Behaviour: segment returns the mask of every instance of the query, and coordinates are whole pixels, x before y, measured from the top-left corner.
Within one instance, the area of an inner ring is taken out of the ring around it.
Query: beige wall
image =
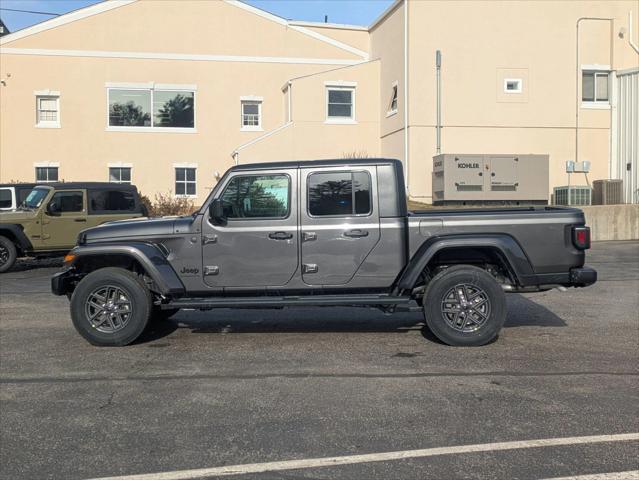
[[[404,161],[404,126],[405,104],[404,98],[405,90],[404,63],[404,4],[399,2],[388,12],[386,17],[371,29],[371,58],[380,60],[380,74],[378,98],[380,107],[378,115],[380,122],[380,154],[385,157],[396,158]],[[398,91],[398,106],[396,114],[389,115],[389,109],[393,84],[397,81]]]
[[[411,193],[430,201],[431,192],[430,177],[432,157],[436,152],[436,84],[435,51],[442,51],[442,153],[537,153],[550,155],[550,191],[553,186],[566,184],[565,161],[575,159],[575,117],[576,99],[581,97],[581,88],[576,94],[576,22],[579,17],[614,17],[612,32],[608,21],[584,21],[580,23],[579,44],[579,64],[611,65],[614,70],[639,66],[639,58],[628,43],[628,38],[619,38],[620,28],[628,29],[628,12],[633,9],[635,18],[639,12],[636,1],[559,1],[547,2],[529,1],[511,2],[489,1],[430,1],[426,2],[409,2],[409,110]],[[592,165],[591,179],[608,178],[611,110],[584,109],[579,101],[579,160],[590,160]],[[504,78],[523,78],[523,92],[517,95],[503,93]],[[573,177],[573,183],[586,184],[583,175]]]
[[[337,69],[300,78],[291,81],[292,106],[292,124],[262,141],[241,149],[238,158],[240,163],[249,163],[276,159],[289,160],[345,158],[353,155],[375,157],[380,155],[379,121],[378,114],[380,107],[378,99],[380,61],[372,61],[359,65]],[[326,92],[327,84],[338,85],[343,84],[355,84],[355,124],[331,124],[326,122]]]
[[[198,164],[196,203],[203,201],[216,177],[232,164],[235,150],[239,162],[267,161],[340,157],[354,154],[404,159],[407,136],[410,196],[430,202],[432,156],[436,154],[436,115],[435,50],[442,50],[442,153],[533,153],[550,155],[550,187],[566,184],[565,160],[575,160],[575,107],[579,113],[579,159],[592,161],[591,180],[608,177],[611,110],[582,109],[576,85],[575,26],[579,16],[614,17],[611,33],[609,22],[584,21],[580,25],[579,64],[611,64],[612,70],[639,67],[639,57],[628,44],[628,11],[634,10],[635,30],[639,30],[639,8],[635,0],[603,1],[508,2],[494,1],[400,1],[368,30],[289,22],[225,2],[142,0],[22,38],[4,37],[0,56],[0,181],[34,181],[34,163],[59,163],[61,180],[107,180],[108,163],[131,163],[134,183],[147,195],[174,189],[174,164]],[[107,131],[106,82],[196,84],[196,131],[192,133],[130,132]],[[356,82],[355,125],[326,124],[326,82]],[[35,90],[60,91],[60,129],[35,128]],[[240,96],[263,96],[261,132],[240,132]],[[523,78],[523,93],[515,95],[503,93],[503,80],[510,77]],[[408,79],[404,78],[404,27],[406,7],[408,22]],[[394,81],[398,87],[398,112],[387,115]],[[288,95],[282,88],[291,81],[292,123],[287,127]],[[408,84],[408,135],[404,127],[406,80]],[[578,175],[571,183],[586,183]]]
[[[328,70],[339,70],[324,78],[332,80],[358,80],[357,98],[373,97],[378,88],[377,66],[366,64],[360,72],[331,64],[332,59],[362,62],[362,57],[223,2],[175,1],[154,2],[143,0],[110,11],[4,44],[2,48],[32,49],[36,48],[76,50],[259,56],[292,58],[291,62],[265,63],[258,61],[202,61],[9,54],[0,54],[0,77],[6,80],[6,86],[0,87],[0,181],[34,181],[34,164],[57,163],[61,180],[108,180],[108,164],[117,163],[132,164],[132,182],[148,195],[174,190],[174,164],[197,164],[197,203],[202,202],[216,181],[215,172],[223,173],[233,163],[232,152],[238,147],[284,124],[287,112],[286,97],[281,88],[291,79]],[[331,126],[323,133],[325,99],[322,81],[293,81],[300,89],[295,111],[299,116],[293,141],[278,149],[268,146],[269,156],[255,156],[256,161],[335,156],[356,149],[378,154],[377,101],[363,101],[357,107],[358,125]],[[182,84],[196,85],[196,127],[194,133],[137,132],[107,131],[108,114],[106,82]],[[60,91],[61,129],[35,128],[35,90]],[[240,132],[240,96],[262,96],[262,132]],[[360,39],[351,46],[360,47],[363,32],[347,30],[338,40]],[[327,64],[297,63],[297,59],[324,59]],[[144,22],[144,35],[139,31],[142,18]],[[251,158],[247,151],[241,159]]]

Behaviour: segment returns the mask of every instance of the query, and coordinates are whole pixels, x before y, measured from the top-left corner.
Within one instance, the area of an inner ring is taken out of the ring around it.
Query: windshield
[[[28,208],[33,209],[39,208],[43,201],[49,193],[49,189],[43,188],[34,188],[29,194],[23,204],[23,206]]]

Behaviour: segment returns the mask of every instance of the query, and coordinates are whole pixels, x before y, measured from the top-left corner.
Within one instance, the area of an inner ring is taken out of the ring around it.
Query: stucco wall
[[[353,155],[375,157],[380,155],[379,119],[378,114],[380,107],[377,94],[379,90],[379,61],[372,61],[359,65],[337,69],[292,80],[291,84],[292,98],[292,125],[239,151],[239,162],[246,163],[262,161],[339,158],[347,158]],[[344,84],[355,84],[355,124],[331,124],[326,122],[326,106],[325,93],[327,83],[331,85]]]
[[[13,41],[3,41],[2,49],[20,49],[0,54],[0,76],[6,83],[0,89],[0,181],[33,181],[35,163],[59,163],[59,179],[67,181],[108,180],[108,164],[124,163],[132,165],[132,181],[147,195],[174,190],[174,164],[197,164],[197,203],[203,201],[214,184],[216,172],[223,173],[233,162],[231,154],[236,148],[283,124],[286,120],[287,106],[282,87],[290,79],[343,67],[339,62],[362,62],[361,56],[224,2],[142,0]],[[179,84],[196,85],[195,129],[192,133],[140,132],[108,132],[107,82]],[[261,160],[276,160],[282,158],[335,156],[356,149],[378,153],[377,99],[363,100],[377,95],[378,83],[377,67],[370,67],[366,77],[360,75],[357,97],[363,99],[357,109],[363,119],[358,126],[338,126],[328,129],[329,143],[322,144],[316,127],[297,128],[294,143],[274,144]],[[60,129],[36,128],[35,91],[50,90],[60,92]],[[305,123],[324,124],[325,86],[320,81],[296,98],[296,107]],[[262,132],[241,131],[240,96],[262,96]],[[145,52],[153,54],[184,54],[236,56],[233,61],[124,58],[118,52]],[[353,47],[363,47],[362,36],[368,37],[368,32],[347,31],[333,36],[337,41],[357,40]],[[72,49],[61,56],[48,54],[40,49]],[[83,52],[90,52],[104,57],[85,56]],[[330,29],[320,28],[322,34],[330,33]]]
[[[614,70],[639,66],[639,58],[628,42],[628,12],[634,9],[635,25],[639,22],[639,10],[635,1],[477,2],[418,1],[409,3],[409,109],[410,171],[414,173],[409,180],[412,194],[429,202],[431,194],[430,174],[433,156],[436,152],[436,82],[435,51],[442,51],[442,152],[484,153],[485,152],[550,154],[550,192],[553,186],[566,184],[565,161],[575,159],[576,107],[579,112],[579,161],[588,160],[592,163],[591,179],[608,178],[611,110],[586,109],[581,106],[581,72],[576,72],[576,22],[581,17],[613,17],[612,31],[609,21],[581,21],[579,36],[579,65],[595,64],[610,65]],[[523,79],[522,94],[508,94],[503,91],[504,79],[514,77]],[[622,27],[626,29],[624,39],[618,34]]]

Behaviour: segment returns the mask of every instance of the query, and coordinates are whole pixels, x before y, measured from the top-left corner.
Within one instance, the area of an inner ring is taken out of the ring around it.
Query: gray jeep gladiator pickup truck
[[[402,166],[398,160],[360,159],[270,163],[234,166],[223,176],[199,211],[187,217],[112,222],[80,232],[77,245],[67,256],[62,270],[52,277],[52,293],[70,296],[72,322],[79,333],[93,345],[126,345],[136,340],[151,319],[167,318],[182,308],[206,310],[214,308],[279,308],[287,306],[374,306],[386,312],[421,310],[431,331],[446,344],[460,346],[483,345],[496,338],[506,318],[505,292],[541,291],[556,287],[585,287],[596,282],[596,271],[584,266],[585,251],[590,245],[590,232],[579,209],[551,207],[407,212]]]

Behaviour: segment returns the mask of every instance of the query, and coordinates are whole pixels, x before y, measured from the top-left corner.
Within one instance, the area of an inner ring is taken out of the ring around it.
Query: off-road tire
[[[96,270],[84,277],[76,287],[71,298],[70,308],[72,320],[75,328],[90,344],[97,346],[125,346],[136,340],[146,328],[152,308],[152,298],[150,292],[141,277],[130,271],[120,268],[109,267]],[[109,298],[115,298],[112,304],[116,304],[114,310],[113,305],[109,306]],[[110,311],[117,317],[109,319],[105,316],[111,316]],[[107,299],[102,302],[101,298]]]
[[[3,236],[0,236],[0,273],[3,273],[9,270],[15,263],[17,256],[17,251],[15,246],[13,242],[9,239]]]
[[[481,346],[493,341],[499,333],[506,319],[507,307],[504,291],[494,278],[487,272],[477,267],[466,265],[460,265],[447,268],[436,275],[429,283],[424,295],[423,306],[426,324],[438,339],[450,346]]]

